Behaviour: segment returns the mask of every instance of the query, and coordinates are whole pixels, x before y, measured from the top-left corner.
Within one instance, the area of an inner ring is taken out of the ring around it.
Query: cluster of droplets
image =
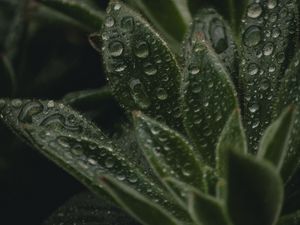
[[[289,37],[295,30],[293,26],[294,20],[294,13],[289,0],[280,1],[276,0],[269,0],[267,1],[257,1],[250,3],[247,9],[246,16],[243,21],[242,39],[244,59],[241,63],[242,73],[242,78],[245,82],[244,90],[245,94],[244,99],[247,130],[253,130],[254,135],[249,135],[250,146],[256,146],[265,128],[270,124],[273,110],[273,103],[275,100],[276,91],[279,86],[278,81],[284,72],[284,67],[285,57],[289,48],[294,43],[289,43]]]
[[[108,78],[118,98],[123,105],[131,110],[138,109],[148,112],[153,116],[157,116],[157,119],[168,118],[172,115],[176,118],[180,117],[180,111],[178,107],[179,91],[179,80],[180,72],[173,57],[163,41],[157,35],[138,15],[128,16],[127,9],[124,5],[117,3],[111,5],[108,10],[108,15],[104,23],[102,38],[103,44],[104,59],[108,73]],[[173,124],[178,123],[174,120]]]

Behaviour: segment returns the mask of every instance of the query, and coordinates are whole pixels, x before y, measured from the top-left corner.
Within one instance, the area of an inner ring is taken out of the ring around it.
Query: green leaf
[[[148,0],[136,0],[135,3],[144,14],[149,18],[153,25],[157,27],[158,29],[163,30],[173,37],[178,41],[181,42],[186,31],[187,27],[191,20],[191,16],[188,7],[187,0],[163,0],[165,1],[155,0],[150,1]]]
[[[94,224],[103,225],[119,225],[121,220],[123,225],[136,225],[140,224],[129,217],[129,216],[106,200],[98,198],[90,193],[84,192],[76,195],[69,200],[62,206],[53,213],[43,224],[46,225],[60,225],[65,224],[88,225],[96,225]]]
[[[295,105],[299,108],[300,104],[300,93],[299,89],[300,81],[300,75],[299,77],[300,71],[300,52],[299,50],[291,62],[281,82],[278,94],[278,101],[275,110],[275,116],[278,116],[285,108],[291,104]],[[299,109],[295,111],[295,118],[292,132],[288,149],[282,169],[281,173],[283,178],[285,182],[288,182],[292,177],[296,170],[299,166],[300,158],[300,138],[299,134],[300,130],[300,114]]]
[[[57,103],[52,101],[26,100],[15,99],[10,101],[2,99],[0,103],[0,116],[4,122],[20,137],[24,139],[43,154],[75,177],[94,192],[101,195],[104,194],[99,182],[100,177],[104,175],[111,175],[122,181],[127,183],[136,189],[142,192],[151,199],[159,199],[163,207],[167,208],[174,213],[178,213],[178,207],[174,206],[156,181],[149,178],[139,168],[135,167],[134,163],[129,161],[119,148],[112,143],[94,124],[86,120],[82,115],[61,103]],[[170,201],[164,202],[165,198]]]
[[[257,156],[262,159],[263,158],[269,161],[280,171],[286,154],[288,149],[288,143],[290,139],[292,129],[294,124],[295,114],[296,110],[292,107],[288,107],[274,123],[272,123],[266,131],[262,138]]]
[[[102,183],[105,189],[109,192],[116,202],[130,214],[139,221],[144,224],[149,225],[155,225],[159,224],[170,225],[180,225],[180,223],[173,218],[169,213],[164,210],[158,205],[152,202],[143,196],[133,189],[114,179],[110,177],[102,177]]]
[[[237,55],[238,57],[237,48],[235,42],[233,38],[232,31],[225,20],[213,9],[202,9],[196,14],[192,24],[187,34],[183,45],[185,58],[188,58],[192,51],[193,43],[197,36],[201,36],[214,50],[228,71],[233,81],[237,86],[238,82],[238,66]]]
[[[83,2],[79,1],[71,0],[41,0],[41,4],[42,3],[47,6],[59,11],[64,14],[84,24],[94,30],[100,30],[102,24],[104,19],[104,13],[100,9],[96,9]]]
[[[190,213],[191,216],[196,223],[198,225],[230,225],[232,224],[229,220],[228,216],[225,210],[224,203],[221,202],[212,197],[205,195],[198,191],[194,189],[195,190],[190,190],[189,197],[189,202],[188,209]]]
[[[217,55],[214,54],[212,49],[202,40],[196,39],[194,44],[192,53],[187,57],[184,72],[184,81],[182,86],[183,92],[183,106],[184,124],[188,134],[201,153],[205,161],[210,165],[214,165],[215,161],[215,149],[219,135],[220,135],[230,115],[234,109],[238,107],[238,104],[235,90],[227,72],[219,60]]]
[[[195,153],[195,151],[190,145],[180,134],[164,125],[149,118],[150,117],[145,116],[138,112],[134,112],[134,116],[135,128],[138,141],[143,152],[149,163],[160,178],[163,179],[167,177],[173,177],[198,188],[202,189],[204,188],[203,177],[203,173],[202,169],[204,165],[203,164]]]
[[[118,2],[116,3],[111,3],[108,9],[109,12],[102,30],[103,52],[103,56],[109,80],[112,90],[116,97],[123,106],[130,111],[135,110],[141,110],[148,115],[157,119],[165,121],[170,127],[181,128],[181,116],[179,107],[180,71],[176,61],[166,44],[150,26],[147,22],[125,5]]]
[[[278,221],[277,225],[299,225],[300,221],[300,211],[298,211],[294,213],[289,215],[286,215],[280,218],[279,223]]]
[[[258,2],[254,0],[250,0],[248,4],[248,9],[244,16],[241,33],[241,37],[242,58],[240,68],[241,84],[241,88],[244,93],[243,108],[246,132],[249,139],[250,149],[252,153],[256,153],[258,149],[258,143],[264,131],[272,120],[273,106],[279,86],[278,81],[282,76],[286,67],[289,62],[290,56],[294,54],[295,45],[298,38],[297,28],[298,20],[298,14],[297,7],[294,1],[287,0],[275,1],[262,0]]]
[[[226,172],[227,190],[227,205],[230,216],[234,225],[270,225],[275,224],[279,216],[283,201],[283,185],[279,174],[277,173],[275,168],[268,162],[252,158],[252,156],[245,156],[240,153],[228,149],[227,154],[227,168]]]
[[[225,126],[220,136],[217,146],[217,155],[216,159],[217,163],[217,169],[219,176],[224,178],[225,174],[226,164],[226,151],[229,149],[233,149],[236,151],[240,152],[242,154],[247,154],[247,142],[242,123],[241,118],[240,111],[241,110],[237,109],[232,112],[232,113]]]

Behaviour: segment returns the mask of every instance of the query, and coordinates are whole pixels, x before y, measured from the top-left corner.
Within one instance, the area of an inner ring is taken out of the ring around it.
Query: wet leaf
[[[180,223],[173,218],[169,213],[164,210],[158,205],[150,201],[133,189],[114,179],[110,177],[102,177],[102,183],[105,189],[109,192],[116,202],[130,214],[139,221],[144,224],[149,225],[155,225],[159,224],[170,225],[180,225]]]
[[[295,105],[299,108],[300,105],[300,92],[299,88],[300,82],[300,75],[299,77],[300,71],[300,52],[299,50],[291,62],[281,82],[278,94],[278,101],[276,105],[275,112],[275,116],[278,116],[285,108],[291,104]],[[282,169],[282,176],[285,182],[289,181],[292,177],[299,165],[300,157],[300,138],[299,134],[300,128],[300,114],[299,109],[295,112],[295,118],[287,153],[285,159]]]
[[[178,41],[181,42],[186,31],[187,27],[191,20],[191,16],[188,9],[187,0],[166,0],[162,1],[158,0],[154,0],[150,1],[146,0],[138,0],[134,2],[146,16],[150,19],[154,26],[158,26],[157,28],[161,30],[165,30],[167,32]]]
[[[129,217],[129,216],[106,200],[98,198],[90,193],[86,192],[76,195],[69,200],[62,206],[58,209],[45,221],[44,225],[60,225],[65,224],[88,225],[119,225],[121,220],[123,225],[136,225],[140,224]]]
[[[242,123],[239,109],[235,109],[232,113],[225,126],[220,136],[217,146],[217,154],[216,158],[217,164],[217,169],[219,176],[224,178],[225,174],[226,164],[226,155],[226,150],[229,149],[234,149],[234,150],[246,155],[247,153],[247,142]]]
[[[230,225],[232,224],[229,220],[227,213],[226,214],[224,203],[221,202],[214,198],[204,194],[200,192],[195,189],[191,190],[190,189],[189,198],[189,204],[188,209],[190,213],[190,214],[197,225]]]
[[[293,107],[288,107],[275,122],[272,123],[265,132],[260,143],[258,154],[258,158],[263,158],[269,161],[280,171],[286,154],[288,149],[288,143],[291,136],[291,132],[294,124],[295,110]]]
[[[203,174],[202,168],[205,166],[200,160],[194,149],[190,145],[180,134],[164,125],[149,118],[150,117],[145,116],[138,112],[134,112],[134,116],[135,128],[138,141],[143,152],[149,163],[158,176],[162,179],[168,177],[172,177],[181,180],[181,181],[201,189],[204,189]]]
[[[290,58],[293,54],[298,34],[295,29],[298,23],[297,8],[294,1],[285,0],[277,1],[262,0],[258,1],[251,0],[245,13],[241,33],[241,37],[242,58],[240,67],[241,87],[244,93],[243,108],[246,132],[249,138],[250,149],[252,153],[256,153],[258,149],[258,143],[264,131],[272,120],[272,114],[274,109],[273,104],[276,100],[276,95],[279,85],[279,79],[281,79],[285,69],[289,62]]]
[[[184,69],[183,96],[183,103],[184,125],[190,137],[199,150],[206,162],[211,165],[214,165],[215,161],[215,150],[219,135],[220,135],[230,115],[234,109],[238,107],[236,92],[226,70],[219,60],[217,56],[203,40],[197,39],[192,47],[193,51],[186,60],[186,64]]]
[[[237,152],[228,149],[227,154],[227,168],[226,172],[227,190],[227,205],[230,217],[235,225],[271,225],[276,223],[280,213],[283,201],[283,185],[279,174],[277,173],[275,168],[268,162],[252,158],[252,156],[245,156]]]
[[[199,35],[204,39],[212,48],[216,53],[221,61],[223,62],[224,66],[228,71],[233,81],[237,86],[238,82],[238,58],[237,48],[233,36],[231,28],[229,27],[227,23],[218,12],[213,9],[201,9],[195,16],[188,32],[184,41],[183,47],[185,58],[188,58],[192,52],[193,44]]]
[[[64,14],[84,24],[92,29],[96,30],[100,30],[102,24],[104,19],[104,13],[100,9],[96,9],[91,6],[90,6],[84,2],[81,2],[73,0],[41,0],[42,3],[47,6],[59,11]]]
[[[130,162],[117,146],[112,143],[94,124],[87,120],[77,112],[62,104],[51,101],[25,100],[14,99],[10,101],[2,99],[0,103],[0,115],[3,121],[20,137],[43,154],[75,177],[93,191],[101,195],[104,194],[99,182],[100,177],[104,175],[111,175],[124,182],[139,190],[151,199],[159,199],[162,203],[163,207],[170,209],[175,213],[177,208],[169,200],[164,204],[163,199],[168,199],[162,189],[141,170],[135,167],[134,163]]]
[[[280,218],[278,224],[276,225],[298,225],[300,222],[300,211],[298,211],[294,213],[289,215],[286,215]]]
[[[141,110],[149,116],[165,121],[170,127],[181,128],[179,101],[180,71],[175,59],[166,44],[150,26],[147,22],[125,5],[119,2],[110,4],[102,32],[103,50],[103,56],[110,84],[116,97],[123,106],[130,111],[135,110]]]

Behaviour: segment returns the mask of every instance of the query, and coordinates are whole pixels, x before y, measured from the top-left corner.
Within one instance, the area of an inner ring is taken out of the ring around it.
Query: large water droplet
[[[109,50],[111,55],[115,57],[119,57],[118,56],[122,55],[124,48],[122,43],[118,41],[114,41],[110,43],[109,46]]]
[[[257,74],[259,70],[258,66],[256,64],[252,63],[253,64],[249,64],[248,69],[248,73],[253,76]]]
[[[257,45],[261,42],[262,37],[261,30],[258,26],[250,26],[245,32],[243,38],[244,44],[249,47],[253,47]]]
[[[277,5],[277,3],[278,5],[277,0],[268,0],[268,1],[267,5],[269,9],[274,9]]]
[[[114,18],[110,16],[106,18],[105,21],[105,25],[106,27],[110,27],[114,26],[115,22]]]
[[[135,55],[139,58],[145,58],[149,56],[149,50],[147,42],[143,42],[145,41],[138,43],[135,48],[134,51]]]
[[[273,43],[270,42],[266,44],[263,49],[263,53],[265,56],[269,56],[273,53],[274,49],[274,47]]]
[[[122,18],[121,23],[121,28],[126,31],[131,32],[133,31],[135,27],[135,23],[133,18],[129,16]]]
[[[139,79],[135,79],[131,80],[129,85],[131,89],[131,93],[134,100],[136,104],[140,106],[141,108],[145,109],[149,107],[150,105],[150,100],[147,94],[146,93],[145,89],[143,85]]]
[[[261,15],[263,11],[261,5],[258,3],[254,3],[250,5],[247,12],[247,16],[251,18],[257,18]]]
[[[212,40],[213,47],[218,54],[219,54],[225,51],[228,47],[227,37],[226,34],[224,25],[221,20],[217,19],[215,19],[211,21],[210,26],[210,36]]]

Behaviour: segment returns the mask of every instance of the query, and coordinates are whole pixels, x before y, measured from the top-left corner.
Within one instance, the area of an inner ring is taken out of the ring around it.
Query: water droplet
[[[121,5],[118,3],[114,5],[113,9],[116,11],[120,10],[121,9]]]
[[[261,42],[262,35],[261,33],[261,29],[257,26],[250,26],[245,32],[243,38],[244,44],[249,47],[253,47],[257,45]]]
[[[218,54],[219,54],[223,52],[228,48],[228,43],[225,29],[224,25],[221,20],[220,20],[216,18],[212,20],[210,24],[210,36],[212,40],[213,47]]]
[[[260,88],[265,91],[266,90],[268,90],[270,85],[270,83],[268,79],[263,79],[260,84]]]
[[[145,65],[144,63],[144,71],[146,74],[152,76],[150,75],[155,75],[157,73],[157,69],[154,65],[150,63],[146,63]]]
[[[114,18],[110,16],[106,18],[105,21],[105,25],[106,27],[110,27],[114,26],[115,22]]]
[[[265,56],[269,56],[273,53],[274,47],[274,45],[270,42],[266,44],[263,49],[263,52]]]
[[[263,11],[261,5],[258,3],[254,3],[250,5],[247,12],[248,17],[253,18],[257,18],[261,15]]]
[[[0,99],[0,110],[2,110],[6,105],[6,101],[4,99]]]
[[[139,58],[145,58],[149,56],[149,50],[147,42],[143,42],[145,41],[138,43],[135,48],[134,51],[135,55]]]
[[[105,161],[105,164],[106,168],[113,168],[115,163],[113,158],[108,157]]]
[[[165,89],[161,88],[158,88],[157,91],[157,98],[160,100],[166,100],[168,96],[167,91],[166,93]]]
[[[277,0],[268,0],[268,1],[267,5],[269,9],[274,9],[277,5]]]
[[[190,163],[186,163],[183,167],[182,170],[182,174],[187,177],[190,177],[192,174],[192,167]]]
[[[252,113],[254,113],[258,111],[259,107],[257,104],[254,104],[249,107],[249,111]]]
[[[124,48],[122,43],[118,41],[114,41],[110,43],[109,46],[110,53],[112,56],[117,57],[121,55],[122,55]]]
[[[128,16],[123,18],[122,17],[121,24],[121,28],[126,31],[131,32],[133,31],[135,26],[134,19],[132,17]]]
[[[194,75],[198,74],[200,71],[199,67],[195,65],[191,64],[193,65],[190,65],[188,69],[191,74]]]
[[[11,106],[18,108],[22,105],[22,101],[19,99],[14,99],[15,100],[12,100],[11,104],[13,105]]]
[[[53,100],[50,100],[47,104],[48,109],[49,108],[53,108],[55,105]]]
[[[253,76],[254,75],[256,75],[258,73],[259,69],[257,65],[253,63],[251,64],[249,64],[248,69],[248,73]]]
[[[150,105],[150,100],[146,93],[145,89],[143,85],[139,79],[134,79],[132,80],[131,80],[129,85],[131,89],[131,93],[134,100],[136,104],[140,106],[141,108],[145,109],[149,107]]]

